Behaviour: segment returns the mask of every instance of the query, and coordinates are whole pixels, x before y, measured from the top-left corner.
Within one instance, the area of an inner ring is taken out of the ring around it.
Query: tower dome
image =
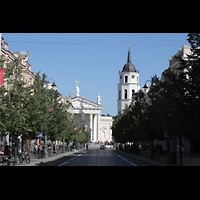
[[[128,54],[127,62],[124,66],[122,72],[137,72],[135,67],[131,62],[131,57],[130,48]]]
[[[131,62],[131,56],[130,49],[129,47],[127,62],[124,66],[122,71],[120,72],[119,70],[119,75],[118,94],[118,100],[117,98],[118,104],[118,114],[120,110],[122,113],[126,106],[128,106],[132,103],[130,102],[136,102],[133,100],[135,96],[136,92],[137,94],[140,89],[139,78],[139,71],[137,71],[135,67]]]

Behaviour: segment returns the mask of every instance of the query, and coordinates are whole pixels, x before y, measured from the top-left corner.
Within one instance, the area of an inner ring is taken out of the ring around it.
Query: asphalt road
[[[85,150],[66,156],[64,156],[58,159],[44,163],[42,163],[38,166],[150,166],[150,164],[140,160],[138,160],[130,155],[114,150],[116,149],[108,148],[104,149],[100,149],[98,145],[94,147],[90,147],[89,150]]]

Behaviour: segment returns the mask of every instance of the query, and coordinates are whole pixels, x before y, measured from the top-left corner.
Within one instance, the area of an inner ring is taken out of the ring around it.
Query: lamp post
[[[54,79],[51,78],[47,79],[47,75],[46,78],[46,90],[48,90],[48,86],[47,82],[51,80],[50,79],[54,80],[53,81],[53,84],[51,85],[52,89],[57,89],[57,85],[55,83]],[[45,142],[44,146],[45,158],[48,158],[47,147],[47,136],[45,133]],[[50,152],[51,150],[50,155],[51,157],[52,153],[52,146],[51,144],[51,147]]]
[[[154,146],[154,141],[155,140],[151,139],[151,152],[150,157],[151,159],[155,159]],[[148,83],[148,81],[152,83],[151,84],[153,83],[149,80],[148,79],[145,83],[143,88],[146,94],[146,90],[148,89],[147,81]],[[152,108],[153,106],[153,96],[151,100]]]
[[[147,82],[151,82],[151,84],[153,83],[149,80],[148,79],[145,83],[143,88],[145,92],[145,94],[148,88]]]

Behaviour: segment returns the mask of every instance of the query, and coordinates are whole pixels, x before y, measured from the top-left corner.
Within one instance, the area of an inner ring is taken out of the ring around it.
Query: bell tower
[[[140,90],[139,77],[139,70],[138,72],[133,64],[132,65],[131,58],[131,54],[130,49],[129,47],[127,62],[124,66],[122,71],[120,72],[119,70],[119,75],[118,94],[118,112],[123,110],[127,104],[129,106],[135,93],[136,93]]]

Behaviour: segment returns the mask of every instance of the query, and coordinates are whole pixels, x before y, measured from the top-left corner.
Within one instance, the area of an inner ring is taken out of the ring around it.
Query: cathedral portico
[[[110,137],[112,122],[112,117],[106,117],[109,121],[111,126],[106,128],[103,133],[100,132],[103,132],[99,129],[101,129],[101,109],[105,108],[101,105],[100,99],[101,101],[100,95],[97,96],[97,103],[88,100],[84,97],[80,97],[80,90],[78,85],[77,84],[78,81],[76,79],[76,97],[72,98],[71,100],[73,108],[72,112],[74,116],[75,120],[75,124],[76,123],[85,127],[85,128],[89,133],[89,141],[95,142],[100,141],[107,141],[105,140],[111,141],[113,137]],[[102,137],[102,134],[105,134],[103,136],[105,137]]]

